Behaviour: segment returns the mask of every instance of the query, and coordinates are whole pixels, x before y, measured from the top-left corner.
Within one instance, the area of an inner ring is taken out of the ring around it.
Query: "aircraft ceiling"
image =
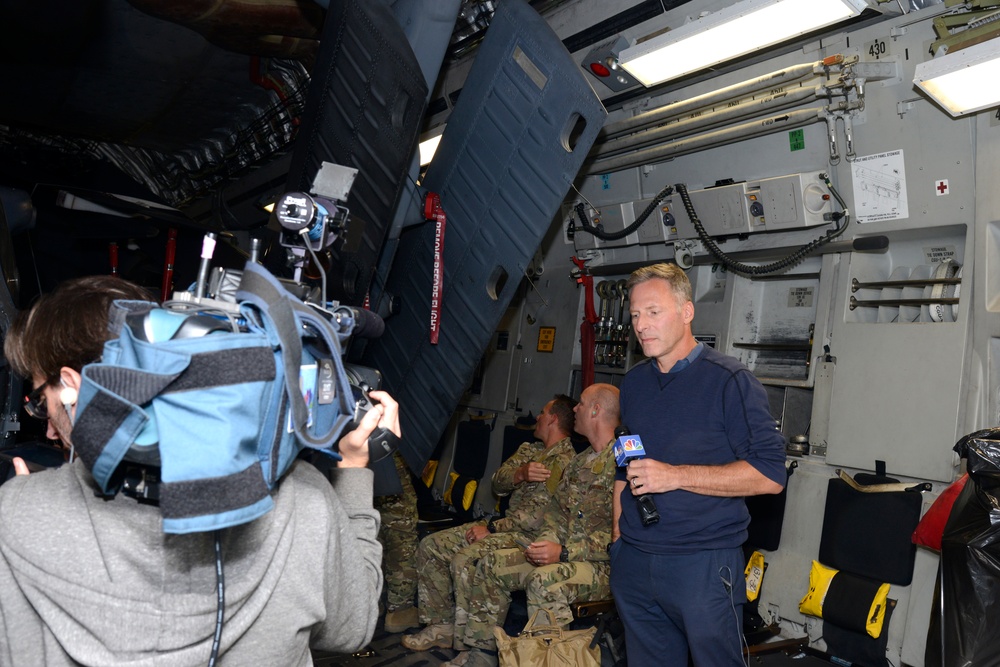
[[[89,214],[86,226],[73,221],[63,223],[62,233],[101,236],[155,236],[164,225],[195,229],[253,229],[265,225],[269,216],[259,205],[283,183],[288,171],[292,146],[305,108],[311,69],[317,57],[326,8],[308,0],[80,0],[76,2],[0,0],[0,74],[7,85],[0,99],[0,185],[32,192],[34,203],[68,192],[131,217],[139,213],[146,225]],[[577,61],[594,45],[691,2],[695,8],[719,5],[715,0],[643,0],[614,3],[585,0],[532,0],[530,6],[545,16]],[[498,0],[463,0],[439,83],[427,107],[427,123],[442,123],[453,106],[474,51],[487,28]],[[609,108],[642,90],[621,95],[595,82],[593,87]],[[158,203],[170,208],[151,208],[109,197],[108,192]],[[911,7],[941,0],[908,0]]]
[[[198,200],[284,154],[292,143],[303,109],[310,71],[316,59],[326,9],[308,0],[223,1],[103,0],[20,2],[9,0],[0,3],[0,71],[9,88],[0,99],[0,180],[9,185],[33,186],[42,183],[117,191],[187,210],[196,221],[205,223],[212,207],[198,204]],[[495,3],[465,0],[452,38],[451,57],[473,50],[488,25]],[[560,3],[541,0],[530,4],[541,10]],[[240,208],[233,216],[242,218],[252,211]],[[251,214],[260,222],[260,211]]]

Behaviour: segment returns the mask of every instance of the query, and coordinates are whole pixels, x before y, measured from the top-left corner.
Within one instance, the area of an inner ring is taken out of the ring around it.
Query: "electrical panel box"
[[[714,237],[741,235],[753,233],[794,230],[829,224],[823,215],[832,211],[829,194],[817,171],[789,175],[689,191],[689,198],[696,214],[707,234]],[[677,239],[697,238],[698,234],[679,195],[675,193],[663,201],[663,206],[670,210],[675,222]]]
[[[635,222],[637,215],[641,214],[649,200],[642,202],[629,202],[601,206],[598,210],[588,209],[586,214],[590,225],[599,226],[605,233],[610,234],[620,232]],[[604,248],[623,247],[637,244],[639,240],[638,233],[634,231],[621,239],[603,240],[591,234],[583,232],[579,233],[576,243],[578,248]],[[649,223],[655,216],[651,215],[649,220],[643,226]]]
[[[767,231],[791,230],[817,226],[830,223],[824,219],[824,214],[832,211],[829,191],[817,173],[802,173],[766,179],[758,182],[758,201],[762,204],[764,225]],[[753,213],[754,207],[751,203],[750,209]]]
[[[671,206],[661,201],[658,206],[651,212],[648,219],[637,230],[639,244],[665,243],[676,239],[676,228]],[[649,199],[637,202],[635,206],[640,215],[653,200]]]

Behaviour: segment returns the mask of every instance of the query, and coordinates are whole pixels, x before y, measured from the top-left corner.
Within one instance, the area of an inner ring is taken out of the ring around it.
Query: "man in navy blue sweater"
[[[765,390],[748,369],[738,361],[696,341],[691,326],[694,315],[691,285],[684,271],[674,264],[660,264],[636,269],[628,283],[632,325],[647,360],[628,371],[620,387],[621,421],[626,430],[641,437],[647,456],[619,470],[615,483],[611,586],[626,633],[626,647],[630,667],[688,664],[689,655],[697,667],[742,666],[742,606],[745,602],[744,562],[741,546],[746,540],[749,517],[743,497],[781,492],[785,482],[785,441],[771,415]],[[643,526],[635,497],[650,493],[661,519]]]

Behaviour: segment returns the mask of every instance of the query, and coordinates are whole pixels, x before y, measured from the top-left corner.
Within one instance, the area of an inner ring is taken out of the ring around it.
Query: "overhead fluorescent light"
[[[1000,80],[1000,37],[918,63],[913,83],[933,99],[951,115],[955,117],[993,107],[1000,106],[1000,88],[995,83]]]
[[[866,0],[742,0],[730,6],[622,50],[619,56],[619,64],[645,86],[650,86],[712,66],[794,38],[859,15],[867,6]]]

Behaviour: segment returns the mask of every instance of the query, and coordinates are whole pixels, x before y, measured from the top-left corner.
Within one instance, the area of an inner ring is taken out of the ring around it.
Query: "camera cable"
[[[299,233],[302,235],[305,247],[310,254],[318,272],[319,272],[321,281],[321,299],[320,306],[323,310],[327,308],[327,287],[326,272],[322,265],[316,252],[312,247],[308,234],[309,232],[308,228],[302,228]]]
[[[217,604],[216,625],[208,667],[214,667],[217,662],[223,624],[225,600],[224,583],[224,578],[221,547],[221,532],[217,529],[214,533],[214,543],[216,562],[217,590]]]
[[[575,209],[579,223],[579,227],[574,226],[571,219],[571,224],[573,228],[573,234],[577,231],[589,233],[602,240],[611,241],[623,239],[637,230],[646,220],[666,197],[670,195],[674,189],[674,185],[667,185],[660,191],[639,215],[634,222],[623,229],[616,232],[607,232],[600,223],[593,225],[588,222],[583,203],[578,203]]]

